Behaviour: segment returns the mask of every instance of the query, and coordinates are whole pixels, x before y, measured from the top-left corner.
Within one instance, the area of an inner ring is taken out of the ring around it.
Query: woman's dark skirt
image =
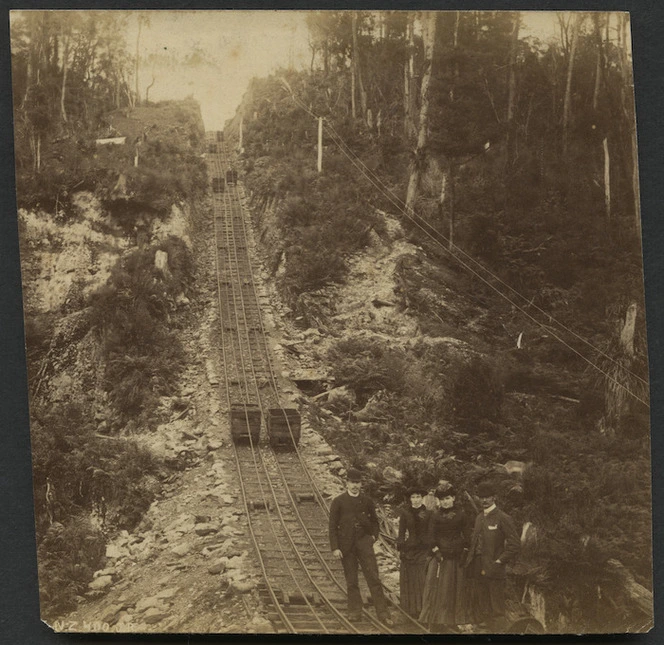
[[[400,604],[403,610],[414,618],[418,617],[422,608],[422,599],[425,582],[427,563],[427,550],[423,550],[415,553],[402,554],[400,572]]]
[[[432,558],[428,565],[425,579],[421,613],[418,620],[426,625],[460,625],[472,622],[469,613],[465,571],[457,559],[442,559]]]

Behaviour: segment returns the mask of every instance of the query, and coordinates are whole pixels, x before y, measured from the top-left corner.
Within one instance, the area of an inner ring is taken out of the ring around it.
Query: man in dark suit
[[[379,524],[374,504],[369,497],[361,493],[361,473],[355,469],[349,469],[346,482],[347,490],[333,500],[330,508],[329,525],[330,546],[334,556],[342,561],[347,588],[349,619],[353,621],[361,620],[362,602],[358,582],[358,565],[361,567],[372,597],[378,619],[388,627],[393,625],[387,606],[379,576],[378,568],[373,546],[379,535]]]
[[[496,507],[496,491],[494,485],[489,482],[483,482],[478,486],[477,493],[482,510],[476,518],[467,561],[469,568],[469,577],[473,579],[475,592],[474,607],[478,624],[486,623],[493,632],[506,631],[506,614],[505,594],[506,564],[516,559],[520,549],[520,540],[513,519],[507,514]]]

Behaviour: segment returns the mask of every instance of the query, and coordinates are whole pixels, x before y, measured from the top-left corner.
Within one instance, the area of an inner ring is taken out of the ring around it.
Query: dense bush
[[[103,565],[105,553],[105,539],[101,532],[93,527],[85,514],[69,518],[65,523],[55,522],[48,527],[38,545],[39,594],[42,618],[49,622],[76,608],[78,599],[87,591],[94,572]]]
[[[170,238],[159,245],[133,252],[121,259],[113,270],[109,282],[92,297],[93,323],[100,333],[105,361],[105,386],[120,421],[137,420],[139,424],[155,424],[154,412],[160,396],[172,394],[184,360],[184,353],[175,333],[169,326],[170,313],[175,310],[175,297],[190,286],[193,276],[193,262],[189,251],[182,242],[174,238]],[[155,251],[159,249],[169,252],[169,275],[164,275],[154,264]]]
[[[504,388],[500,371],[493,362],[486,358],[476,356],[468,362],[464,362],[457,368],[453,388],[451,393],[454,415],[457,425],[460,429],[472,433],[492,430],[494,424],[500,420]]]
[[[56,617],[75,607],[77,597],[85,592],[94,572],[102,567],[107,534],[98,527],[108,530],[133,529],[154,498],[153,490],[146,478],[160,473],[161,465],[148,451],[130,440],[108,438],[99,435],[91,412],[76,404],[50,406],[32,406],[32,439],[33,473],[40,582],[40,596],[44,618]],[[99,525],[93,526],[90,519],[94,515]]]

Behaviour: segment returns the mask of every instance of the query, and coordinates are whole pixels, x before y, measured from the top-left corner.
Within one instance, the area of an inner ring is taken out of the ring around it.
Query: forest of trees
[[[634,101],[628,14],[551,13],[556,36],[546,43],[529,35],[520,12],[323,12],[308,14],[310,57],[307,71],[287,69],[251,83],[243,103],[227,130],[237,132],[241,119],[246,181],[257,206],[275,207],[281,242],[271,249],[281,291],[305,324],[325,327],[326,305],[318,290],[346,278],[348,257],[367,244],[370,229],[381,233],[380,210],[399,214],[410,239],[446,270],[447,290],[488,312],[484,342],[493,347],[485,358],[441,376],[428,355],[409,356],[381,343],[340,342],[331,356],[339,384],[346,384],[365,400],[379,392],[393,421],[372,448],[353,448],[352,433],[337,437],[360,464],[377,459],[392,442],[408,453],[417,441],[467,461],[455,474],[463,480],[481,454],[496,460],[518,457],[536,464],[524,480],[523,498],[511,509],[520,521],[535,521],[540,531],[530,572],[561,603],[560,612],[589,629],[640,622],[640,613],[614,588],[607,591],[607,562],[618,557],[651,589],[649,423],[648,382]],[[416,289],[418,278],[403,271],[402,301],[431,336],[473,337]],[[505,391],[546,392],[581,400],[574,414],[553,412],[551,398],[543,411],[530,403],[517,415],[506,412]],[[316,169],[316,127],[322,116],[324,147],[322,173]],[[428,386],[410,377],[406,365],[416,365],[430,379]],[[579,607],[601,587],[607,599]],[[505,347],[511,333],[516,350]]]
[[[92,275],[94,258],[115,247],[116,238],[124,235],[134,243],[117,260],[104,284],[84,297],[83,286],[74,280],[64,304],[50,310],[34,300],[26,280],[25,319],[35,511],[42,617],[49,621],[74,607],[86,591],[93,574],[104,562],[106,540],[113,531],[135,528],[156,494],[154,482],[169,472],[160,459],[131,438],[117,439],[128,423],[150,430],[160,423],[159,398],[174,393],[186,357],[176,329],[185,324],[174,303],[177,297],[194,286],[194,263],[191,249],[177,236],[155,241],[148,235],[153,220],[169,218],[174,204],[195,210],[195,201],[207,191],[207,175],[200,148],[204,135],[199,105],[193,100],[155,104],[139,101],[134,81],[139,71],[138,58],[131,55],[124,36],[129,18],[126,13],[41,11],[16,13],[12,18],[12,62],[14,101],[17,196],[18,207],[38,211],[57,224],[81,224],[84,217],[71,200],[77,191],[87,191],[98,199],[98,234],[105,242],[88,241]],[[27,277],[42,263],[42,255],[56,254],[68,244],[58,234],[52,240],[30,239],[19,216],[22,266]],[[79,373],[87,371],[84,396],[74,386],[64,399],[52,396],[49,381],[62,372]],[[95,376],[85,364],[85,344],[94,348],[102,370]],[[155,252],[166,253],[170,268],[166,277],[155,266]],[[126,145],[96,146],[97,138],[119,137]],[[112,123],[128,128],[123,139]],[[137,223],[145,238],[138,248]]]
[[[323,286],[344,281],[349,256],[367,244],[371,230],[381,233],[381,210],[400,214],[407,236],[448,272],[449,287],[484,311],[494,334],[483,339],[484,358],[440,379],[431,355],[406,356],[374,344],[342,343],[330,357],[340,378],[361,386],[366,398],[380,389],[387,392],[401,434],[406,416],[431,453],[451,450],[466,468],[484,450],[503,460],[517,458],[536,464],[524,480],[521,500],[513,510],[518,520],[535,522],[541,532],[526,573],[561,600],[560,611],[585,628],[636,625],[644,617],[625,600],[627,584],[608,584],[607,561],[618,558],[641,585],[651,589],[649,411],[635,118],[628,14],[551,13],[558,36],[546,44],[529,35],[521,12],[352,12],[326,11],[307,14],[311,60],[306,70],[287,69],[251,83],[228,135],[242,127],[244,181],[256,199],[279,199],[280,242],[274,249],[275,266],[283,254],[288,259],[278,287],[303,323],[325,325],[314,295]],[[124,42],[127,14],[110,12],[43,12],[24,12],[12,18],[12,62],[18,204],[40,208],[58,217],[74,190],[95,190],[110,213],[128,227],[139,210],[164,215],[174,198],[202,193],[206,185],[193,131],[180,147],[153,141],[145,146],[146,167],[134,168],[127,151],[96,155],[94,139],[109,133],[107,115],[138,105],[140,19],[136,43]],[[44,509],[36,508],[46,597],[54,612],[70,609],[103,555],[103,538],[95,533],[89,561],[75,569],[72,546],[91,537],[86,518],[99,491],[82,486],[77,474],[97,459],[113,462],[124,483],[155,466],[141,451],[121,456],[91,440],[96,426],[88,411],[42,410],[34,440],[36,487],[46,488],[49,472],[69,488],[66,531],[53,537]],[[532,428],[528,411],[507,423],[503,393],[516,383],[552,386],[566,398],[579,397],[578,413],[556,416],[551,401]],[[95,300],[105,307],[97,322],[112,325],[126,313],[116,303],[116,285],[145,284],[146,255],[137,254]],[[444,320],[432,304],[407,291],[410,276],[405,267],[402,298],[432,336],[464,335],[463,322]],[[135,190],[132,206],[109,195],[121,171]],[[315,169],[318,116],[324,119],[323,173]],[[118,387],[140,381],[142,374],[111,373]],[[136,414],[149,418],[152,395],[136,399]],[[121,302],[130,308],[152,296],[148,288]],[[607,597],[579,608],[578,597],[594,597],[601,584]],[[408,365],[423,366],[416,389],[409,380]],[[136,355],[155,334],[146,325]],[[522,331],[528,352],[513,351]],[[119,432],[127,419],[118,413],[112,431]],[[115,370],[129,369],[136,361],[114,362]],[[48,348],[48,332],[33,347]],[[124,522],[128,528],[138,520],[139,511]]]
[[[251,85],[243,111],[256,117],[246,124],[244,142],[249,157],[289,155],[290,174],[299,175],[290,198],[321,210],[319,198],[295,196],[307,174],[306,149],[315,145],[315,116],[324,117],[328,170],[346,165],[344,172],[362,178],[362,172],[346,155],[360,154],[380,182],[400,196],[403,208],[431,227],[450,250],[459,249],[482,264],[470,266],[511,298],[515,296],[490,277],[496,275],[520,293],[519,306],[528,303],[535,317],[546,311],[603,350],[610,345],[623,365],[610,377],[608,389],[631,411],[647,418],[647,411],[639,401],[632,407],[625,388],[647,398],[640,220],[635,125],[628,14],[584,13],[551,14],[560,36],[553,42],[543,43],[522,33],[519,12],[329,12],[309,13],[311,68],[307,74],[287,70]],[[619,342],[631,306],[639,321],[636,334]],[[372,198],[375,205],[389,204],[390,196],[378,189]],[[325,231],[299,226],[298,234],[325,235]],[[292,278],[296,282],[309,272],[298,265]],[[336,242],[331,238],[318,246],[333,250]],[[295,285],[296,294],[317,284]],[[341,264],[328,257],[328,272]],[[402,173],[404,162],[411,168],[406,180]],[[606,417],[613,430],[620,419]],[[606,356],[592,355],[601,364]]]

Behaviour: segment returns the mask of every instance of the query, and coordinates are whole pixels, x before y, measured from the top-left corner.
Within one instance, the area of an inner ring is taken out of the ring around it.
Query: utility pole
[[[322,173],[322,145],[323,123],[323,118],[319,116],[318,121],[318,150],[317,167],[318,173]]]

